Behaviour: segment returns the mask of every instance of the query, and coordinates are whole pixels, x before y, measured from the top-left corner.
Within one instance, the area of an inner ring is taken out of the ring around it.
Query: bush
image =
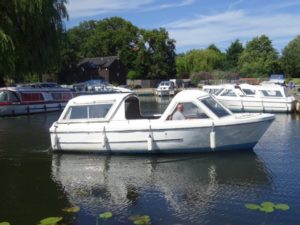
[[[127,79],[133,80],[138,79],[141,77],[136,73],[138,72],[131,70],[127,73]]]
[[[193,73],[190,78],[191,79],[191,83],[195,86],[197,86],[200,81],[205,80],[209,80],[213,79],[213,75],[211,73],[202,71],[202,72]]]

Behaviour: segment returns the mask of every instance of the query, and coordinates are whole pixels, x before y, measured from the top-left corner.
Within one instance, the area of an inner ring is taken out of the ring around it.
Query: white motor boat
[[[238,85],[230,84],[216,86],[204,85],[203,90],[209,93],[214,94],[216,98],[228,108],[233,111],[239,112],[243,111],[244,112],[291,112],[295,109],[297,101],[294,96],[289,96],[287,88],[280,85],[258,85],[242,84]]]
[[[158,86],[155,91],[155,95],[160,96],[171,96],[175,95],[175,90],[174,83],[170,81],[162,81]]]
[[[156,116],[146,117],[141,114],[138,96],[133,93],[124,93],[100,95],[81,96],[71,99],[59,118],[50,128],[51,142],[52,149],[56,151],[83,151],[81,152],[93,151],[105,153],[182,153],[216,151],[227,150],[247,150],[252,149],[262,136],[275,118],[273,114],[250,114],[248,113],[234,114],[217,101],[216,99],[205,92],[198,90],[184,90],[175,96],[161,116]],[[185,120],[171,120],[172,116],[175,112],[178,104],[183,104]]]

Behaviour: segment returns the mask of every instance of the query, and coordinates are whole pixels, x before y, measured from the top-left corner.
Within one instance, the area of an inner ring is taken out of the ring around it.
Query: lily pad
[[[286,204],[276,204],[275,207],[276,209],[285,211],[288,210],[289,210],[289,206]]]
[[[260,209],[259,209],[261,212],[270,213],[274,211],[274,208],[272,206],[268,205],[269,206],[260,207]]]
[[[151,223],[151,221],[150,216],[146,215],[137,215],[129,217],[130,221],[131,219],[135,225],[150,225]]]
[[[114,215],[110,212],[104,212],[106,213],[102,213],[98,216],[102,219],[108,219],[112,217]]]
[[[72,213],[76,213],[76,212],[80,211],[80,207],[76,206],[72,207],[63,209],[64,212]]]
[[[286,204],[275,204],[272,202],[267,201],[262,203],[260,204],[262,205],[250,204],[245,204],[245,207],[252,210],[258,210],[265,213],[271,213],[275,211],[276,210],[282,210],[284,211],[289,210],[289,206]]]
[[[260,206],[256,204],[247,203],[249,204],[245,204],[245,206],[247,209],[256,210],[260,209]]]
[[[62,217],[49,217],[47,218],[46,218],[42,220],[41,220],[39,225],[55,225],[64,218]]]
[[[266,208],[272,207],[273,208],[275,206],[274,203],[270,202],[265,202],[261,203],[262,208],[263,207],[268,207]]]
[[[10,225],[10,223],[8,222],[0,222],[0,225]]]

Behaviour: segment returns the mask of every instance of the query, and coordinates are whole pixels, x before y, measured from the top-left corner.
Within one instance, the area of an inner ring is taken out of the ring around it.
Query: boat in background
[[[116,93],[122,93],[133,92],[133,91],[127,88],[123,87],[118,87],[113,85],[109,83],[105,80],[101,79],[96,79],[94,80],[90,80],[83,82],[75,84],[72,87],[76,96],[90,94],[97,94]]]
[[[61,87],[56,84],[52,83],[37,83],[35,84],[26,84],[18,85],[15,87],[6,87],[0,88],[0,116],[12,116],[45,112],[55,111],[62,110],[66,105],[69,100],[74,97],[73,93],[70,89]]]
[[[251,150],[256,144],[271,124],[275,117],[271,114],[252,114],[246,113],[234,114],[217,101],[214,97],[200,90],[184,90],[177,94],[172,100],[161,116],[145,116],[141,114],[140,104],[137,95],[133,93],[127,93],[81,96],[74,98],[70,100],[60,117],[50,128],[51,146],[54,151],[74,151],[87,152],[91,151],[103,153],[180,153],[203,152],[231,150]],[[177,110],[179,104],[184,105],[184,109],[183,114],[187,120],[172,120],[173,115]]]
[[[155,91],[155,95],[160,96],[171,96],[175,95],[175,87],[173,82],[171,81],[162,81],[158,86]]]
[[[242,84],[238,85],[234,84],[225,84],[223,85],[204,85],[203,90],[211,94],[214,94],[215,97],[228,108],[233,111],[238,112],[290,112],[294,111],[296,107],[297,101],[294,96],[289,95],[286,87],[279,85],[274,84],[270,85],[258,85]]]

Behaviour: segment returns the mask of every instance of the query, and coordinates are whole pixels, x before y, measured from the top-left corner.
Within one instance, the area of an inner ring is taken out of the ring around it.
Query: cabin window
[[[8,92],[8,98],[10,102],[19,102],[19,99],[14,92]]]
[[[97,105],[92,105],[74,106],[70,106],[66,114],[63,119],[66,120],[88,119],[94,119],[105,118],[108,112],[112,106],[112,104],[95,104]]]
[[[1,93],[0,91],[0,102],[7,102],[8,100],[8,96],[6,92],[2,91]]]
[[[208,118],[209,118],[200,108],[193,103],[191,102],[187,102],[183,103],[180,104],[183,104],[184,109],[183,114],[186,117],[184,118],[191,119]]]
[[[51,93],[51,95],[53,99],[53,100],[57,101],[64,100],[66,101],[71,99],[72,98],[72,94],[67,92],[61,92],[63,93],[59,92],[54,92],[56,93]]]
[[[35,102],[44,101],[43,95],[40,93],[21,93],[21,98],[23,102]]]
[[[249,89],[242,89],[242,90],[246,95],[250,96],[255,95],[255,90]]]
[[[225,89],[225,90],[221,95],[221,96],[225,96],[236,97],[237,96],[234,92],[233,90],[229,89]]]
[[[230,113],[220,104],[214,99],[211,97],[210,97],[200,100],[206,107],[210,109],[213,113],[219,117],[222,117],[230,115]]]
[[[261,91],[264,96],[267,97],[283,97],[281,92],[277,90],[263,90]]]

